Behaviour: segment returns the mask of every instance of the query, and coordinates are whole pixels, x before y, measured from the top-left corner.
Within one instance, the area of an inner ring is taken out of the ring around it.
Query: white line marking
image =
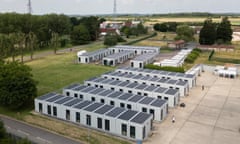
[[[24,134],[28,136],[31,134],[28,133],[18,129],[17,131],[20,133]]]
[[[40,137],[35,137],[40,140],[48,143],[51,144],[52,142]]]

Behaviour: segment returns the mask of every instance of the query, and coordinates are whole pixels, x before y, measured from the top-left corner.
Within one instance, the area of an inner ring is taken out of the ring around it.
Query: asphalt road
[[[79,142],[75,141],[59,135],[57,134],[52,133],[43,129],[32,126],[22,122],[7,118],[7,117],[0,116],[0,119],[4,122],[7,132],[11,133],[12,134],[23,138],[27,138],[31,141],[38,144],[80,144]]]

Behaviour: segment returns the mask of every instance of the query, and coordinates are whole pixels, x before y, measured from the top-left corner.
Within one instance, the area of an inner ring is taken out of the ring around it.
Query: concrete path
[[[185,108],[178,107],[174,109],[170,109],[170,112],[167,118],[163,123],[159,124],[154,124],[154,134],[143,144],[240,144],[240,79],[233,79],[221,78],[216,76],[208,72],[204,72],[201,77],[198,77],[197,83],[197,87],[195,87],[190,91],[190,95],[186,97],[181,99],[181,102],[185,102],[186,106]],[[171,120],[173,115],[175,116],[176,122],[172,124]],[[205,88],[203,91],[200,87],[204,84]]]
[[[6,117],[0,116],[0,119],[4,122],[7,132],[11,133],[15,135],[23,138],[27,138],[31,141],[38,144],[80,144],[79,142],[75,141],[57,134],[52,133],[48,131],[31,125],[18,121],[11,119]]]

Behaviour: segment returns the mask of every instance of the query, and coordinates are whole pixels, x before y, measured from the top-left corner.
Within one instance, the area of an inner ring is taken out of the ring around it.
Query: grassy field
[[[65,53],[67,54],[49,56],[42,59],[37,60],[30,62],[26,63],[32,68],[33,75],[35,80],[38,81],[38,95],[40,95],[53,91],[57,91],[66,86],[72,83],[81,82],[92,77],[96,76],[113,69],[110,67],[105,67],[100,65],[90,64],[76,64],[76,53]]]

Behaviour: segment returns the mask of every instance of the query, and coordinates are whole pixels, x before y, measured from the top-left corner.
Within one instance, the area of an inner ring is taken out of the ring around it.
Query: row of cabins
[[[238,69],[235,67],[229,66],[231,67],[223,66],[216,66],[214,70],[214,74],[219,76],[221,77],[232,78],[236,78],[238,75]]]
[[[196,83],[197,76],[192,74],[188,74],[173,72],[164,71],[156,70],[146,69],[142,69],[127,67],[121,67],[123,68],[119,68],[115,71],[117,72],[129,74],[140,75],[145,76],[149,76],[159,78],[167,79],[180,80],[188,82],[189,88],[195,87]]]
[[[115,80],[111,79],[107,79],[99,77],[97,78],[93,78],[85,81],[84,84],[88,86],[98,87],[110,90],[122,92],[126,93],[135,94],[139,95],[152,97],[161,99],[168,100],[168,104],[170,107],[174,107],[179,103],[180,97],[179,91],[175,89],[172,89],[155,86],[149,86],[145,84],[133,83],[126,81]]]
[[[180,80],[176,80],[163,78],[154,77],[150,76],[146,76],[130,74],[118,72],[110,72],[102,75],[103,78],[111,79],[116,80],[126,81],[143,84],[161,87],[166,88],[170,88],[179,90],[180,96],[183,96],[181,97],[188,95],[189,91],[189,86],[188,82]]]
[[[35,99],[35,111],[43,114],[49,116],[59,119],[67,121],[84,126],[111,134],[125,138],[133,140],[143,140],[147,138],[151,134],[152,124],[152,115],[150,114],[136,111],[122,108],[100,103],[89,101],[82,100],[77,98],[64,96],[54,93],[51,93],[44,95]]]
[[[132,51],[122,51],[118,53],[117,53],[104,57],[102,61],[103,65],[108,66],[116,66],[118,64],[124,63],[126,61],[134,57],[135,55],[136,54]]]
[[[132,60],[130,60],[131,67],[136,68],[144,68],[145,65],[153,63],[157,55],[157,53],[147,53],[140,55],[135,58]]]
[[[153,115],[153,120],[160,122],[165,119],[166,116],[168,112],[168,105],[166,100],[158,99],[150,97],[146,97],[138,95],[127,93],[116,91],[109,90],[101,88],[94,87],[77,84],[73,84],[63,89],[63,95],[78,98],[84,100],[86,100],[105,104],[113,106],[118,107],[124,108],[137,111],[144,112],[148,113]]]
[[[184,61],[188,54],[191,53],[192,50],[190,49],[184,50],[186,49],[182,50],[178,53],[178,54],[174,56],[170,59],[164,59],[163,61],[154,63],[154,65],[162,66],[166,66],[179,67],[183,65],[184,63]]]
[[[168,111],[168,107],[174,107],[179,103],[182,88],[179,83],[187,87],[189,84],[189,87],[194,86],[196,78],[190,74],[184,74],[160,71],[146,69],[126,68],[119,68],[115,72],[107,73],[98,78],[93,78],[85,81],[84,85],[76,84],[71,85],[63,89],[63,95],[52,93],[39,97],[35,99],[35,111],[49,116],[67,121],[111,134],[132,140],[146,140],[151,133],[153,120],[159,122],[160,122],[166,118]],[[166,86],[161,80],[162,79],[167,80]],[[171,85],[173,87],[167,87]]]
[[[142,65],[147,64],[151,62],[153,62],[154,57],[158,54],[160,53],[160,47],[154,47],[138,46],[120,45],[116,45],[118,46],[107,48],[109,49],[101,49],[96,51],[83,53],[78,54],[78,62],[81,63],[89,63],[99,61],[103,60],[102,61],[102,63],[103,65],[114,66],[120,63],[122,63],[128,60],[128,59],[132,59],[135,55],[140,55],[150,53],[154,54],[155,55],[151,55],[149,54],[139,58],[136,58],[136,60],[140,60]],[[139,61],[135,63],[140,67]],[[143,60],[139,59],[142,58],[143,58]]]

